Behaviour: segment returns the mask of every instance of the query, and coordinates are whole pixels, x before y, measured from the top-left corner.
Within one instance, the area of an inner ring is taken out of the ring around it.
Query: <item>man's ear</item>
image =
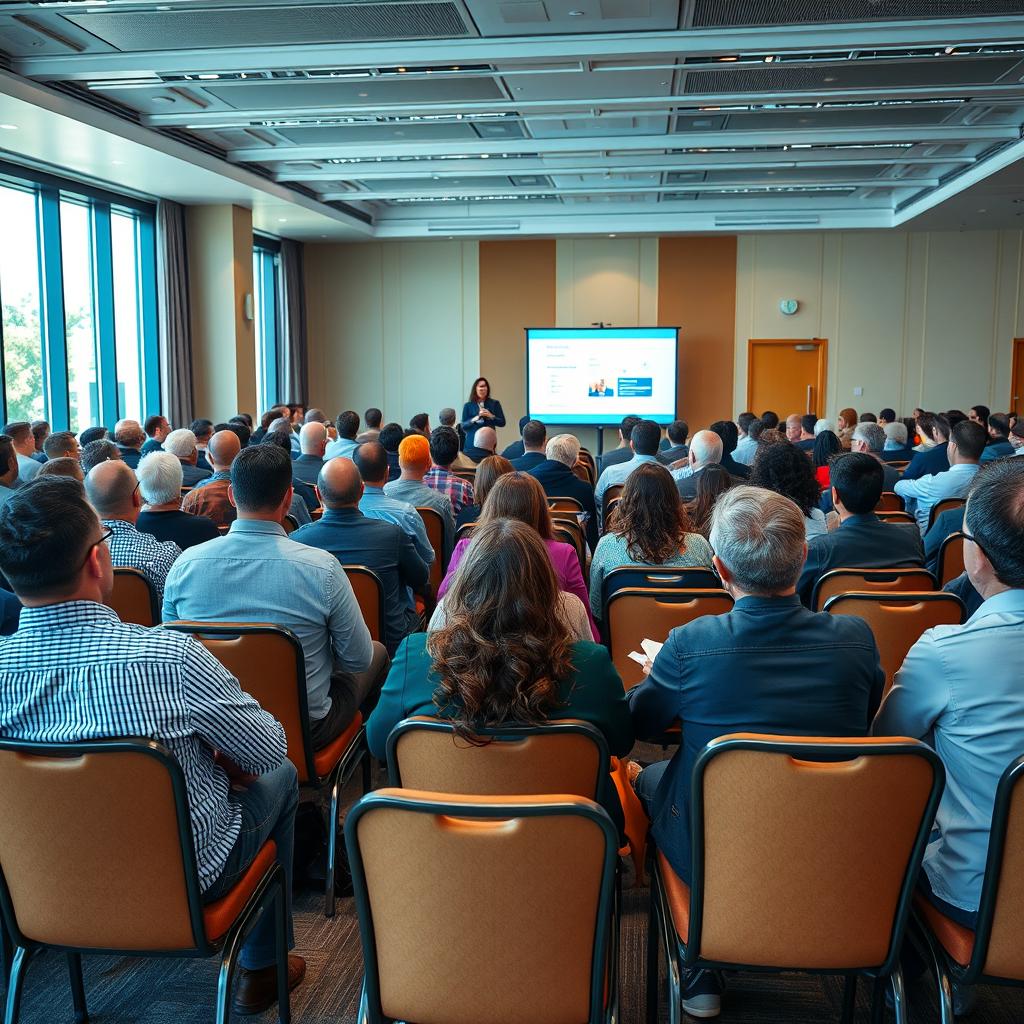
[[[234,498],[233,489],[232,485],[229,482],[227,493],[230,505],[237,509],[237,505]]]

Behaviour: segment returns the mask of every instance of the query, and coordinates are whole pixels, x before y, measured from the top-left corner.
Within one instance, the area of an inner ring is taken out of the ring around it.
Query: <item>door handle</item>
[[[813,386],[809,385],[807,386],[806,409],[806,413],[809,414],[812,412],[812,402]]]

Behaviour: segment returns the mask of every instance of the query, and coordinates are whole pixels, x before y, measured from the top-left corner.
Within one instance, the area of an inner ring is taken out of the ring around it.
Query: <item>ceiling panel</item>
[[[516,100],[579,100],[592,97],[613,98],[648,96],[666,96],[671,94],[672,70],[644,70],[630,69],[625,71],[603,72],[567,71],[548,74],[543,73],[510,75],[505,80],[510,95]]]
[[[865,22],[882,19],[964,18],[991,15],[1020,16],[1020,5],[1014,0],[887,0],[883,3],[876,0],[786,0],[785,4],[769,0],[696,0],[693,25],[700,27],[775,25],[835,22]]]
[[[427,140],[445,142],[479,138],[470,125],[465,123],[445,124],[405,124],[347,125],[334,127],[284,128],[277,129],[278,133],[290,142],[297,144],[321,143],[328,145],[349,142],[363,142],[388,139]]]
[[[803,128],[810,126],[824,128],[848,128],[880,126],[909,126],[938,124],[951,116],[955,109],[947,106],[907,107],[884,106],[880,107],[859,107],[851,109],[816,109],[759,111],[729,113],[728,128],[758,129]]]
[[[679,25],[679,0],[496,0],[467,0],[466,6],[483,36],[533,35],[578,33],[674,30]]]

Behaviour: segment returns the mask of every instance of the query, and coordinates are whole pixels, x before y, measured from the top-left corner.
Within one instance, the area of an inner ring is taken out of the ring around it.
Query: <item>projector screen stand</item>
[[[597,450],[596,455],[599,459],[603,454],[603,432],[605,428],[603,425],[597,425]]]

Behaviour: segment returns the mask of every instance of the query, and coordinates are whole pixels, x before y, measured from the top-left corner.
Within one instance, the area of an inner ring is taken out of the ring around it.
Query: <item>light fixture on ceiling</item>
[[[5,123],[0,124],[0,130],[10,131],[14,131],[18,130],[18,126],[13,124]]]
[[[487,159],[489,158],[489,154],[485,153],[481,153],[483,154],[480,154],[480,159]]]
[[[220,75],[216,73],[202,73],[196,76],[200,81],[206,81],[219,80]]]
[[[368,96],[368,92],[363,91],[356,94],[361,98],[367,98]]]
[[[280,217],[282,218],[278,218],[278,222],[281,223],[287,223],[287,218]]]
[[[569,17],[580,17],[585,16],[586,11],[578,9],[573,9],[568,12]]]
[[[614,238],[618,236],[614,233],[609,233],[608,237],[610,238]]]
[[[172,104],[176,101],[173,97],[162,95],[153,96],[151,101],[155,104]]]

